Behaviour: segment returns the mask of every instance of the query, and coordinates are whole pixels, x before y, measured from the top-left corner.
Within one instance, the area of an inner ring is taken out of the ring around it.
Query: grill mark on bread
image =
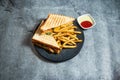
[[[58,23],[59,26],[59,22],[60,18],[57,18],[56,21],[56,27]]]
[[[48,19],[48,24],[45,25],[52,25],[51,24],[51,15]],[[46,26],[48,27],[50,26]]]
[[[55,23],[54,27],[57,26],[59,17],[58,15],[54,16],[56,17],[54,21],[55,21]]]
[[[55,22],[53,22],[53,25],[56,25],[56,18],[54,17],[56,17],[53,13],[53,18]]]
[[[58,19],[58,25],[60,25],[61,21],[60,23],[61,19]]]

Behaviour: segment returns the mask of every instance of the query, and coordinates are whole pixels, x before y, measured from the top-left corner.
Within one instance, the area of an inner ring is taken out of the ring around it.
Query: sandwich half
[[[46,20],[43,25],[42,25],[40,29],[43,31],[53,28],[54,28],[67,23],[75,20],[75,18],[70,17],[56,14],[49,14]]]
[[[48,50],[53,53],[59,53],[60,52],[60,48],[53,36],[49,35],[45,35],[45,34],[42,35],[36,34],[35,33],[32,39],[32,42],[36,45],[37,45],[43,48]]]

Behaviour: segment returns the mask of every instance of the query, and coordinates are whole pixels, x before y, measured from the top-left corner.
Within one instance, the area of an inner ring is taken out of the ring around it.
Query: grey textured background
[[[120,80],[120,0],[0,0],[0,80]],[[72,59],[68,61],[61,63],[51,63],[45,60],[37,55],[36,52],[32,46],[31,41],[32,33],[36,26],[39,22],[41,18],[46,18],[48,14],[49,13],[56,13],[65,15],[75,17],[75,18],[82,14],[89,13],[94,17],[96,21],[96,25],[94,28],[87,30],[84,31],[85,37],[85,41],[82,49],[78,55]]]

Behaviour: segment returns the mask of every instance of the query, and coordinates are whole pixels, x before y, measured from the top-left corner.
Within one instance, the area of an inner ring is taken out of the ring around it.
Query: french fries
[[[81,32],[79,31],[75,31],[75,30],[77,27],[73,25],[73,22],[69,22],[69,23],[62,25],[51,30],[53,30],[53,35],[56,40],[58,44],[61,48],[61,49],[64,48],[73,48],[77,47],[76,43],[78,42],[82,42],[83,41],[77,38],[77,34],[81,34]]]
[[[81,32],[79,31],[74,30],[78,28],[74,25],[73,26],[73,22],[69,22],[69,23],[62,25],[52,29],[48,30],[47,30],[40,34],[52,35],[54,37],[61,49],[66,48],[73,48],[77,47],[76,43],[81,42],[82,42],[82,40],[77,38],[77,34],[81,34]],[[53,50],[49,48],[50,51],[53,52]],[[60,52],[59,50],[58,52]]]

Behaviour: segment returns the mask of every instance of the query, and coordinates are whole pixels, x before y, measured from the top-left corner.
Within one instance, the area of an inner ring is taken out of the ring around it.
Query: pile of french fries
[[[58,27],[51,29],[53,30],[52,33],[53,37],[54,37],[58,44],[61,48],[61,49],[64,48],[73,48],[77,47],[77,43],[76,45],[77,42],[82,42],[82,40],[77,38],[77,34],[81,34],[81,32],[80,31],[76,31],[77,27],[73,25],[73,22],[69,22],[69,23],[62,25]]]
[[[81,34],[81,32],[79,31],[75,31],[75,30],[77,27],[73,25],[73,22],[69,22],[69,23],[62,25],[53,29],[53,34],[52,34],[56,40],[61,49],[64,48],[74,48],[78,45],[75,43],[79,42],[82,42],[82,40],[77,38],[77,34]]]
[[[83,42],[82,41],[81,39],[78,39],[77,34],[81,34],[81,32],[80,31],[76,31],[77,27],[77,26],[74,25],[73,22],[68,22],[70,23],[67,23],[63,25],[50,29],[42,32],[40,33],[43,34],[50,35],[54,37],[61,49],[57,51],[59,52],[58,53],[64,48],[73,48],[77,47],[77,43],[79,42]]]

